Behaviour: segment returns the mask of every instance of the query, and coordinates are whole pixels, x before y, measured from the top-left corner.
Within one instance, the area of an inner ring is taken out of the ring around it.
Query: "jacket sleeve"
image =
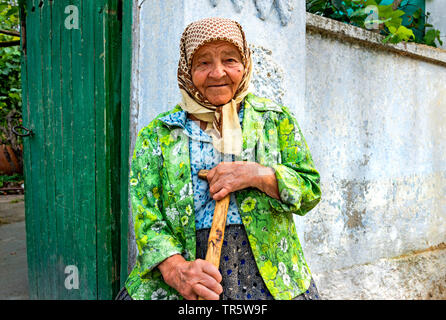
[[[163,214],[161,197],[162,189],[160,174],[162,163],[162,156],[158,143],[156,134],[150,134],[150,125],[140,130],[138,134],[131,163],[131,168],[129,176],[130,191],[129,192],[131,198],[132,214],[134,224],[135,238],[138,250],[138,255],[136,261],[142,276],[149,272],[165,259],[174,254],[181,254],[183,248],[179,240],[175,237],[173,232],[166,222],[166,218]]]
[[[270,166],[275,170],[278,187],[280,197],[280,201],[273,198],[269,199],[270,204],[277,212],[291,212],[303,216],[317,205],[321,199],[320,178],[318,171],[314,167],[313,161],[308,147],[296,120],[286,107],[282,107],[283,112],[279,114],[277,126],[278,136],[278,143],[281,156],[281,163]]]

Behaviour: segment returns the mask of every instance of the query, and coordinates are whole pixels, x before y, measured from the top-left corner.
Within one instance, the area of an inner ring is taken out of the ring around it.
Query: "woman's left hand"
[[[234,162],[221,162],[207,173],[207,179],[209,184],[209,188],[211,195],[214,200],[221,200],[227,195],[232,192],[250,187],[255,187],[273,197],[280,200],[277,183],[274,170],[271,168],[263,166],[255,162],[236,161]]]

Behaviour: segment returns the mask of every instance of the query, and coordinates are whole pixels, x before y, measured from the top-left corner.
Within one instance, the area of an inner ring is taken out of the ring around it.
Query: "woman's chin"
[[[219,88],[208,88],[205,92],[205,96],[209,102],[213,104],[214,105],[223,105],[227,103],[232,99],[233,95],[232,91],[225,87],[221,87]]]
[[[231,100],[232,96],[227,96],[226,94],[226,96],[208,97],[207,96],[208,101],[214,105],[223,105],[227,103]]]

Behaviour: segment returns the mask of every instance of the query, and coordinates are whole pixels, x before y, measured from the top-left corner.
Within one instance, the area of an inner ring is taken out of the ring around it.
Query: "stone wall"
[[[323,201],[303,219],[300,232],[306,256],[324,297],[330,299],[405,299],[446,298],[446,198],[446,82],[446,51],[416,44],[381,45],[381,35],[307,13],[306,72],[306,106],[302,126],[322,179]]]

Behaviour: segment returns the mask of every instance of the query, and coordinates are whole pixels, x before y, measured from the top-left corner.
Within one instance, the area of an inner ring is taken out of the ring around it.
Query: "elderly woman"
[[[136,241],[139,252],[135,266],[116,299],[196,299],[200,297],[211,300],[222,299],[318,299],[318,294],[296,233],[293,216],[307,214],[320,200],[319,175],[315,169],[309,150],[296,120],[287,108],[248,92],[253,63],[243,30],[237,22],[222,18],[209,18],[194,22],[187,26],[181,38],[178,82],[183,99],[181,103],[169,111],[159,115],[138,133],[129,178]],[[230,198],[220,265],[219,269],[204,259],[216,201],[229,194]],[[197,174],[200,169],[209,169],[207,181],[199,179]]]

